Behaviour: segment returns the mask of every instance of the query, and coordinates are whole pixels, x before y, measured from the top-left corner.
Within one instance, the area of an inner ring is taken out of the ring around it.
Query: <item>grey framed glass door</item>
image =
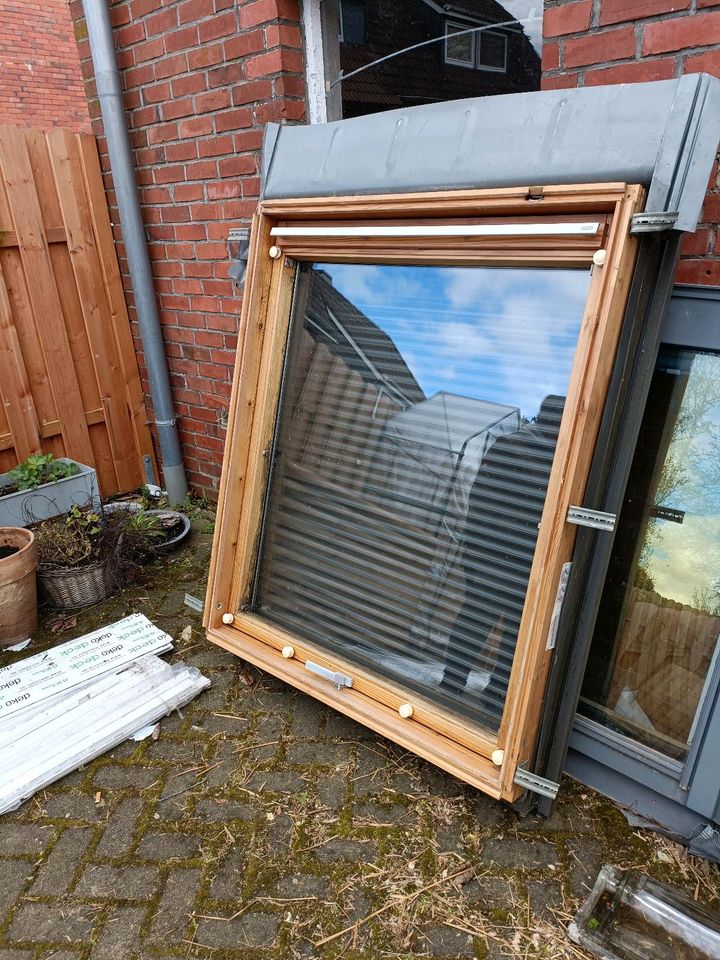
[[[638,440],[590,652],[569,759],[569,768],[587,782],[612,770],[617,798],[631,802],[634,782],[639,793],[649,791],[707,820],[717,819],[720,784],[716,746],[720,732],[720,314],[719,291],[679,287],[673,297]]]

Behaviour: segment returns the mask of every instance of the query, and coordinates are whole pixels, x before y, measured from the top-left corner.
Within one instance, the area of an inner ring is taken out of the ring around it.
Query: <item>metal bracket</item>
[[[305,664],[306,669],[312,673],[328,680],[335,685],[338,690],[345,688],[351,688],[353,684],[352,678],[341,673],[333,671],[308,660]]]
[[[684,510],[675,509],[668,507],[658,505],[651,508],[650,510],[650,514],[653,518],[660,519],[680,524],[683,524],[686,513]]]
[[[559,784],[530,772],[522,766],[517,767],[514,779],[514,783],[532,792],[553,800],[558,796]]]
[[[250,233],[248,229],[244,228],[232,228],[229,230],[227,243],[229,256],[231,260],[231,264],[229,270],[229,277],[237,284],[243,283],[245,277],[249,253]]]
[[[609,532],[614,530],[617,517],[613,513],[594,510],[577,506],[569,506],[567,516],[567,522],[581,526],[589,527]]]
[[[146,484],[151,485],[156,485],[157,481],[154,470],[152,458],[149,454],[143,455],[143,462]]]
[[[677,221],[679,214],[677,211],[671,212],[653,213],[646,212],[637,214],[632,217],[630,233],[633,235],[642,233],[657,232],[673,229]]]
[[[204,602],[201,600],[185,592],[184,605],[197,612],[202,613],[204,612]]]

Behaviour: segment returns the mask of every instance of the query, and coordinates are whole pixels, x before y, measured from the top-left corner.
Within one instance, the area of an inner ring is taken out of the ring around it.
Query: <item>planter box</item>
[[[3,495],[2,489],[12,483],[8,474],[0,474],[0,526],[27,527],[36,522],[67,513],[74,504],[81,507],[91,504],[99,510],[101,502],[95,469],[80,463],[76,463],[80,471],[73,476],[44,484],[32,490],[26,490]],[[64,458],[58,458],[68,462],[74,462]]]

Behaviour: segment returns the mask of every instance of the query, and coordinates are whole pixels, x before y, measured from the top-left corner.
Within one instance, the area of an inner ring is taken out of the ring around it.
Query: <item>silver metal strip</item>
[[[195,611],[202,613],[204,612],[204,601],[185,592],[184,601],[184,605]]]
[[[554,800],[556,798],[559,788],[559,784],[530,772],[522,767],[518,767],[515,774],[514,783],[532,792]]]
[[[276,237],[386,237],[390,238],[419,237],[485,236],[489,237],[597,235],[600,226],[599,222],[564,222],[566,223],[496,224],[415,225],[405,225],[379,226],[375,225],[299,226],[279,226],[271,229],[271,236]]]
[[[338,690],[345,688],[351,688],[353,684],[352,678],[339,672],[335,672],[311,661],[306,661],[305,666],[308,671],[321,677],[328,680],[336,686]]]
[[[591,509],[578,506],[569,506],[567,516],[567,522],[573,524],[611,532],[615,529],[615,525],[617,518],[616,514]]]
[[[572,566],[572,562],[566,562],[562,567],[558,583],[555,602],[547,637],[546,644],[546,650],[552,650],[555,648],[560,618],[567,589],[568,582]]]
[[[648,212],[635,214],[631,219],[631,228],[630,233],[634,235],[639,233],[658,232],[665,230],[673,229],[678,219],[679,214],[677,211],[669,212],[652,213]]]

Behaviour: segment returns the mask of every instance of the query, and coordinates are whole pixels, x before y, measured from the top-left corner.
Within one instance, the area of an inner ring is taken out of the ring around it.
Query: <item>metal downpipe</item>
[[[167,364],[135,174],[107,0],[82,0],[95,76],[96,85],[103,121],[121,226],[149,381],[166,490],[171,503],[180,503],[187,494],[187,484],[176,423]]]

